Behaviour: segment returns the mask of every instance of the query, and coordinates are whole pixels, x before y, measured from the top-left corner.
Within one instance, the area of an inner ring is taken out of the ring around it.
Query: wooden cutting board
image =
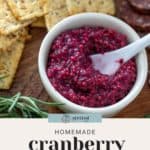
[[[11,89],[6,91],[4,91],[0,90],[0,95],[12,95],[18,92],[20,92],[24,95],[28,96],[32,96],[46,101],[51,101],[51,99],[48,95],[43,87],[42,83],[41,83],[38,71],[38,64],[37,66],[38,58],[39,48],[43,38],[46,33],[46,29],[38,28],[32,28],[31,31],[32,36],[32,40],[26,43],[26,47],[23,54],[19,67],[17,72]],[[148,85],[148,82],[146,82],[145,86],[140,95],[136,98],[134,102],[116,116],[117,117],[142,117],[146,114],[150,114],[150,89]],[[50,107],[48,111],[50,112],[48,113],[54,113],[61,112],[58,108],[54,108]],[[148,52],[149,60],[150,58],[150,52]]]

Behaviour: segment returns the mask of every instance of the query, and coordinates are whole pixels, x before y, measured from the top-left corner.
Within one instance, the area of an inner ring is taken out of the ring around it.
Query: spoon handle
[[[150,44],[150,34],[147,34],[147,35],[140,39],[139,39],[136,41],[123,48],[122,48],[118,50],[113,52],[116,52],[116,57],[118,54],[118,57],[121,53],[123,59],[124,59],[125,62],[129,60],[130,59],[135,56],[145,48],[149,46]]]

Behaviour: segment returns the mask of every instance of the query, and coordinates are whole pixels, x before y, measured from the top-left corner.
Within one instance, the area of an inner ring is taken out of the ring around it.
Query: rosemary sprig
[[[21,93],[17,93],[17,94],[11,97],[1,96],[0,97],[0,118],[33,118],[44,118],[48,117],[48,113],[40,108],[40,106],[44,105],[47,106],[56,106],[63,105],[62,103],[50,102],[45,102],[41,100],[31,97],[26,96],[22,96]]]

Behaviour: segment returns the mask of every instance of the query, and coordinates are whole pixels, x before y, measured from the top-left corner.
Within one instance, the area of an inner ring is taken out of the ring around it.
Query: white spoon
[[[147,35],[140,39],[124,47],[111,52],[108,52],[103,54],[99,54],[91,55],[90,57],[92,61],[94,69],[99,71],[100,73],[108,75],[112,75],[116,73],[120,67],[122,65],[135,56],[139,53],[145,48],[150,45],[150,34]]]

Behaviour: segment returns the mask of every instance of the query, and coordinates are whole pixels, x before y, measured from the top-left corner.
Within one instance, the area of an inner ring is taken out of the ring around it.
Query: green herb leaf
[[[150,118],[150,114],[146,115],[145,114],[144,118]]]
[[[17,102],[19,99],[21,95],[21,93],[17,93],[14,97],[14,101],[8,110],[9,114],[11,112],[17,103]]]
[[[1,80],[8,77],[8,75],[4,75],[6,76],[0,76],[0,80]]]

